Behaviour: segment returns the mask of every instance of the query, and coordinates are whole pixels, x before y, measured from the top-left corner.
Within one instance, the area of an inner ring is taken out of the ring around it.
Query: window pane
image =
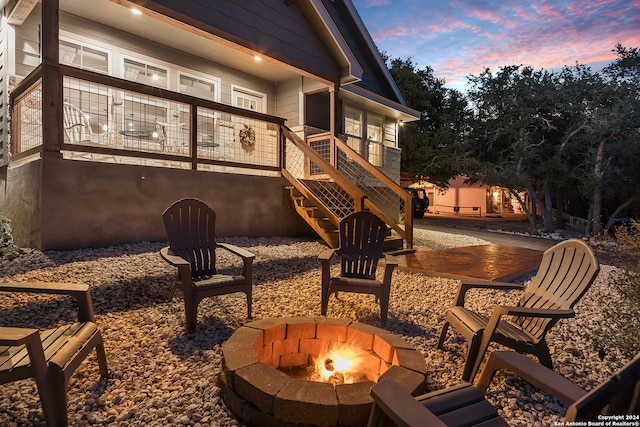
[[[381,117],[373,116],[369,115],[367,122],[367,138],[370,140],[380,142],[382,141],[383,129],[383,120]]]
[[[167,70],[141,62],[129,59],[124,59],[124,78],[130,80],[149,85],[165,88],[167,87]]]
[[[345,133],[350,136],[361,137],[362,135],[362,113],[359,111],[349,107],[345,107]]]
[[[205,99],[211,100],[215,100],[215,84],[211,82],[206,81],[193,77],[182,75],[180,75],[180,87],[179,85],[180,92],[193,96]]]
[[[107,74],[109,70],[109,53],[75,43],[60,40],[60,63],[105,74]]]

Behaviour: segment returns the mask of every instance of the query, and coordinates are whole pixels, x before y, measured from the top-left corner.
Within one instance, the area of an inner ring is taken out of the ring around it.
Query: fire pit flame
[[[320,355],[316,360],[315,365],[316,372],[322,382],[350,384],[361,380],[362,374],[359,369],[361,364],[363,351],[357,348],[350,346],[340,346],[330,350],[325,354]]]

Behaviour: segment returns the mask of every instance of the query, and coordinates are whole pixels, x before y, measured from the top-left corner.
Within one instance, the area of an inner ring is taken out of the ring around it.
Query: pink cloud
[[[379,28],[371,32],[376,43],[393,57],[412,58],[420,67],[430,65],[437,76],[445,79],[448,85],[466,82],[466,75],[477,75],[487,67],[495,72],[502,66],[523,64],[534,68],[557,69],[565,65],[586,64],[615,59],[614,47],[618,42],[627,47],[640,47],[640,0],[567,0],[566,4],[551,0],[541,0],[513,5],[485,0],[445,0],[426,9],[421,2],[413,0],[414,8],[406,8],[401,12],[388,6],[385,15],[377,15]],[[395,16],[402,25],[391,25]],[[370,3],[383,0],[362,0]]]
[[[368,0],[365,3],[367,8],[368,7],[374,7],[378,6],[391,5],[391,0]]]

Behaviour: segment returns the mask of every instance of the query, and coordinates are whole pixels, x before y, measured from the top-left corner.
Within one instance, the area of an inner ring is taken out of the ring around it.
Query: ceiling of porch
[[[245,48],[228,43],[218,43],[188,30],[156,18],[142,8],[143,15],[133,15],[130,7],[110,0],[93,0],[89,3],[85,0],[60,0],[60,9],[69,13],[156,42],[235,69],[241,70],[269,81],[278,82],[284,81],[299,75],[296,71],[282,63],[268,58],[258,61],[254,59],[256,52],[250,52]]]

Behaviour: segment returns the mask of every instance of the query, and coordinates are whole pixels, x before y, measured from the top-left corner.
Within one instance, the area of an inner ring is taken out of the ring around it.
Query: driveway
[[[531,227],[524,215],[512,215],[481,217],[472,217],[441,214],[431,214],[427,213],[424,218],[414,218],[414,228],[430,230],[454,234],[461,234],[485,240],[491,243],[520,247],[544,251],[559,242],[553,239],[524,235],[531,232]],[[580,233],[567,232],[572,235]]]

